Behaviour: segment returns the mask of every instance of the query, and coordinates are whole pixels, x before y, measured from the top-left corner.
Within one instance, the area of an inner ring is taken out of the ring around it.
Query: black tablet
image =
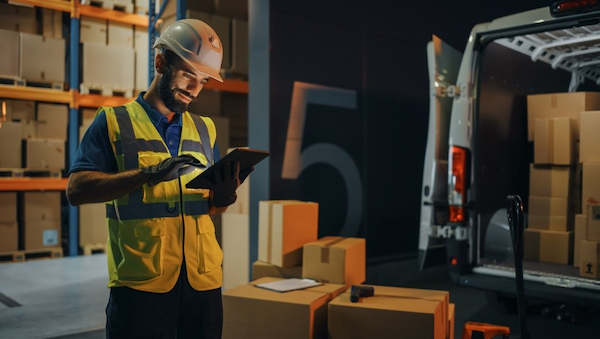
[[[241,172],[257,164],[268,156],[269,152],[261,150],[242,148],[237,148],[226,155],[213,165],[208,168],[186,185],[187,188],[208,188],[211,182],[214,182],[214,174],[216,170],[221,170],[224,165],[233,163],[236,161],[240,161],[240,172]]]

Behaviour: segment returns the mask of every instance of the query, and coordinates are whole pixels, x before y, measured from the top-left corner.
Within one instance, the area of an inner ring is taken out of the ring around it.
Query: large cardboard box
[[[8,223],[12,223],[17,221],[17,192],[0,192],[0,222]]]
[[[600,203],[600,162],[597,163],[587,162],[583,163],[582,170],[582,185],[581,208],[582,211],[587,211],[587,205],[590,203]]]
[[[21,139],[25,140],[35,138],[37,137],[37,121],[35,120],[21,120],[20,124],[21,126]]]
[[[19,68],[19,57],[20,35],[18,32],[0,29],[0,39],[3,43],[4,48],[0,49],[0,76],[4,77],[15,78],[20,77]],[[0,20],[1,22],[1,15]]]
[[[579,161],[583,163],[588,162],[600,162],[600,147],[597,146],[600,144],[600,133],[597,132],[600,130],[600,111],[582,111],[580,118],[580,148]]]
[[[293,291],[282,293],[256,287],[255,284],[281,280],[276,278],[263,278],[244,285],[223,292],[223,309],[224,313],[223,334],[223,339],[254,338],[283,338],[290,339],[299,338],[327,339],[327,318],[328,314],[327,305],[330,300],[346,290],[345,285],[333,284],[327,284],[302,290]]]
[[[106,45],[108,40],[107,35],[108,27],[107,20],[83,16],[82,16],[80,20],[80,43],[95,43],[103,45]]]
[[[359,302],[350,302],[350,292],[343,293],[329,303],[329,339],[390,338],[417,338],[421,339],[432,338],[440,339],[447,338],[449,298],[449,293],[445,291],[426,290],[378,286],[374,286],[374,297],[361,298]]]
[[[232,44],[231,35],[232,35],[231,28],[231,19],[227,17],[200,11],[192,10],[187,10],[187,17],[202,20],[214,29],[221,41],[223,48],[223,58],[221,66],[222,69],[229,69],[231,65]]]
[[[541,118],[534,120],[534,129],[535,133],[534,142],[534,164],[552,164],[552,151],[553,131],[554,131],[552,119]]]
[[[22,168],[22,151],[21,153],[22,145],[21,139],[22,133],[21,122],[3,122],[0,128],[0,143],[5,151],[0,151],[0,168]]]
[[[560,231],[565,231],[572,230],[573,226],[574,213],[573,212],[574,207],[567,198],[555,197],[547,197],[531,196],[529,198],[528,223],[528,228],[545,229]]]
[[[225,290],[248,283],[250,274],[249,270],[250,260],[249,256],[250,250],[250,246],[249,215],[243,214],[230,213],[229,209],[221,215],[222,248],[223,252],[223,290]]]
[[[231,72],[242,74],[248,74],[248,64],[249,42],[248,43],[249,35],[249,29],[248,22],[243,20],[233,19],[232,22],[232,34],[231,57]]]
[[[255,280],[266,277],[271,277],[287,279],[296,278],[302,278],[302,266],[286,267],[287,268],[276,266],[267,262],[259,261],[255,261],[252,266],[252,280]]]
[[[568,198],[573,194],[570,194],[574,185],[574,171],[572,167],[568,166],[545,166],[530,164],[530,196],[544,197]]]
[[[586,238],[587,240],[596,241],[600,241],[600,204],[589,204],[587,208]]]
[[[61,170],[65,168],[65,140],[57,139],[26,139],[26,168],[31,169]]]
[[[303,249],[302,272],[302,277],[304,278],[331,283],[342,284],[349,286],[363,283],[366,277],[366,240],[361,238],[325,237],[316,241],[305,244]]]
[[[24,223],[24,250],[32,250],[56,247],[61,247],[61,224],[60,219],[55,219],[53,220],[26,220]]]
[[[84,204],[79,207],[79,242],[80,246],[90,245],[105,244],[107,243],[108,234],[107,230],[106,213],[106,205],[103,203],[94,203],[92,204]]]
[[[0,221],[0,252],[18,251],[18,224],[16,221],[10,222],[4,221]]]
[[[7,99],[3,101],[6,103],[6,120],[21,121],[33,120],[36,118],[35,111],[35,101],[27,100],[12,100]]]
[[[40,35],[21,33],[20,39],[21,44],[20,53],[20,76],[28,81],[55,82],[65,83],[65,39],[47,38]]]
[[[586,240],[587,226],[586,228],[587,222],[587,216],[584,214],[577,214],[575,218],[574,241],[574,250],[573,259],[574,257],[573,263],[574,267],[579,267],[580,263],[580,251],[581,241]]]
[[[149,74],[149,39],[147,29],[143,27],[135,26],[134,31],[135,66],[135,90],[143,91],[148,88],[149,84],[148,78]],[[212,91],[203,91],[200,93],[207,92],[214,92]]]
[[[454,339],[455,337],[454,333],[455,329],[455,306],[454,302],[449,304],[448,315],[448,325],[447,338],[450,339]]]
[[[541,118],[567,117],[577,120],[574,132],[574,139],[579,141],[580,112],[600,109],[600,92],[574,92],[570,93],[562,93],[540,94],[530,95],[527,97],[528,113],[528,141],[534,141],[535,118]]]
[[[22,211],[23,215],[23,220],[32,220],[36,221],[41,220],[61,220],[61,192],[24,192],[23,195]]]
[[[534,156],[534,164],[541,164],[568,165],[577,163],[576,139],[574,137],[576,120],[568,118],[553,118],[549,119],[543,118],[541,119],[535,119]]]
[[[104,88],[109,88],[112,90],[133,90],[135,79],[135,50],[131,48],[103,45],[95,43],[83,43],[83,84],[95,89]]]
[[[573,256],[573,231],[564,232],[559,231],[534,229],[528,228],[524,230],[524,259],[530,260],[563,264],[571,264]]]
[[[107,35],[108,39],[108,45],[112,46],[116,46],[126,48],[134,48],[134,29],[132,25],[113,21],[108,21],[108,31]]]
[[[62,27],[63,29],[62,11],[55,10],[43,8],[42,11],[42,35],[45,37],[57,38],[62,39],[63,37]]]
[[[318,239],[318,203],[293,200],[259,201],[259,228],[258,251],[258,260],[268,262],[281,267],[292,267],[302,264],[302,251],[304,244]]]
[[[67,106],[63,104],[53,104],[39,103],[37,107],[36,137],[44,139],[58,139],[67,140],[67,131],[69,111]]]
[[[600,271],[599,273],[600,265],[600,242],[587,240],[583,240],[580,245],[580,276],[585,277],[597,279],[600,278]]]
[[[10,30],[19,32],[23,32],[33,34],[37,34],[37,25],[35,8],[8,4],[4,3],[0,3],[0,29]]]

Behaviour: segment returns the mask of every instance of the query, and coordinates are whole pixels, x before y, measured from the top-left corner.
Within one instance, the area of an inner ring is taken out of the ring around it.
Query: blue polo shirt
[[[115,173],[119,171],[108,135],[108,130],[105,112],[101,111],[96,117],[84,135],[77,151],[75,160],[68,173],[91,170],[109,173]],[[145,92],[141,92],[136,100],[145,110],[162,138],[168,146],[171,156],[177,156],[181,135],[181,115],[176,113],[170,123],[167,118],[159,112],[151,107],[143,98]],[[220,159],[220,155],[216,143],[213,149],[215,162]]]

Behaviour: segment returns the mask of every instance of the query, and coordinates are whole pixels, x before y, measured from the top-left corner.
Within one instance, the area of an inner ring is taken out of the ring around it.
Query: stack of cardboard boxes
[[[600,171],[595,172],[595,166],[600,160],[597,150],[598,136],[597,130],[600,125],[600,115],[593,110],[600,109],[600,93],[590,92],[541,94],[528,96],[528,110],[529,140],[534,142],[534,161],[530,169],[530,192],[528,208],[528,227],[525,231],[525,244],[524,255],[526,259],[580,266],[581,256],[584,251],[581,245],[586,240],[593,240],[594,236],[588,233],[590,214],[586,217],[582,212],[590,211],[589,203],[600,199],[600,186],[597,179]],[[586,244],[587,253],[593,252],[592,248]]]
[[[258,261],[252,264],[252,282],[229,289],[223,293],[224,309],[224,338],[354,338],[377,337],[382,333],[386,337],[453,338],[453,308],[449,306],[449,292],[380,286],[374,286],[374,296],[360,298],[359,302],[350,302],[350,287],[364,283],[366,275],[366,239],[334,236],[318,238],[318,203],[292,200],[259,201],[259,228]],[[282,293],[260,288],[255,285],[285,280],[290,278],[317,280],[323,284],[318,286]]]

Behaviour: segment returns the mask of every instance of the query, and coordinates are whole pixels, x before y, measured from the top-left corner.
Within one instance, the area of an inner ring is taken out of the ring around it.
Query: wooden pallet
[[[19,262],[33,260],[63,258],[63,250],[59,247],[55,248],[49,248],[43,249],[29,250],[13,251],[0,253],[0,263]]]
[[[133,13],[134,7],[133,3],[127,4],[123,4],[118,2],[114,0],[82,0],[81,3],[83,5],[88,5],[105,9],[109,10],[113,10],[120,11],[127,13]]]
[[[80,86],[80,94],[84,95],[93,94],[101,95],[110,97],[115,96],[127,98],[133,98],[133,89],[128,89],[116,88],[107,85],[87,84],[82,83]]]
[[[44,88],[58,90],[64,90],[64,82],[52,81],[36,81],[28,80],[16,77],[0,77],[0,84],[7,85],[12,85],[14,86],[25,87]]]
[[[83,248],[83,254],[86,255],[90,255],[98,253],[106,253],[106,246],[108,245],[101,243],[97,243],[99,244],[85,244],[80,246]]]
[[[0,168],[0,177],[10,177],[15,178],[34,177],[62,178],[62,170],[52,170],[38,169],[40,170],[35,169],[17,168]]]

